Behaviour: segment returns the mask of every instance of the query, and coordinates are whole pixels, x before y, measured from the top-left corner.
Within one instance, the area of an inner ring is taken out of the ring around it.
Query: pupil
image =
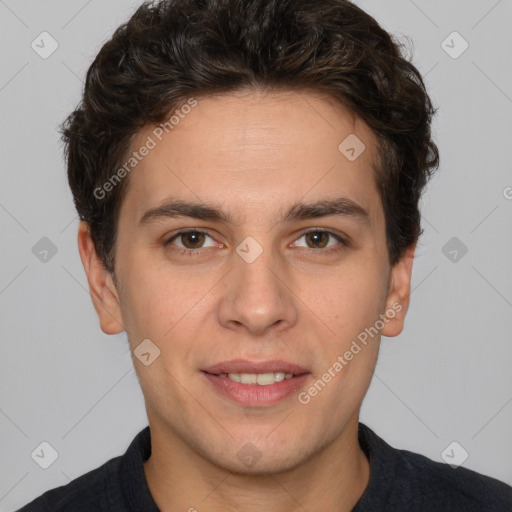
[[[316,246],[320,246],[322,248],[326,246],[327,242],[327,234],[323,232],[311,232],[307,234],[312,244]],[[323,241],[325,243],[322,243],[322,239]]]
[[[184,244],[187,248],[196,248],[197,245],[201,246],[203,242],[204,238],[204,234],[196,232],[191,232],[183,234],[184,238],[182,240]]]

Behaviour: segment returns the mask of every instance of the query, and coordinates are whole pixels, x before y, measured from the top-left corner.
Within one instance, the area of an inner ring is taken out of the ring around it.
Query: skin
[[[198,105],[133,169],[121,209],[115,251],[115,279],[105,270],[94,249],[87,224],[81,223],[78,236],[80,253],[102,330],[109,335],[126,331],[132,352],[145,339],[150,339],[162,352],[149,367],[132,357],[145,399],[152,440],[152,456],[143,466],[150,490],[160,510],[235,511],[350,511],[369,484],[369,464],[357,441],[359,411],[376,363],[381,335],[394,337],[402,331],[408,306],[414,247],[392,268],[388,262],[383,207],[375,184],[376,138],[368,125],[326,96],[311,92],[282,91],[269,93],[248,90],[198,99]],[[298,402],[297,393],[270,407],[243,407],[218,394],[204,377],[200,369],[235,357],[259,361],[280,359],[301,365],[312,373],[303,391],[324,374],[362,332],[396,304],[402,309],[306,406]],[[278,216],[296,201],[311,202],[340,197],[350,198],[369,212],[369,224],[347,216],[333,216],[282,223]],[[162,218],[141,226],[137,225],[144,213],[171,198],[217,205],[235,218],[232,224],[183,217]],[[367,149],[352,163],[337,148],[349,134],[355,134]],[[246,237],[253,237],[264,251],[253,263],[246,263],[235,250]],[[204,242],[178,236],[170,247],[163,243],[183,227],[207,231]],[[249,468],[236,454],[250,442],[259,450],[260,458]],[[345,236],[346,247],[333,237],[311,239],[303,234],[309,227]],[[154,127],[144,128],[133,141],[132,149],[140,148]],[[189,256],[173,252],[188,245],[195,253]]]

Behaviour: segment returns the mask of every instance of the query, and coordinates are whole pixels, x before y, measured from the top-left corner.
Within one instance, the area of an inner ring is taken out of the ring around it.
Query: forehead
[[[220,203],[242,222],[257,213],[259,217],[277,212],[298,199],[320,200],[343,195],[366,207],[372,218],[379,216],[380,199],[375,183],[376,137],[370,128],[349,110],[325,95],[303,91],[260,92],[251,90],[212,96],[199,97],[190,103],[193,107],[170,113],[168,123],[158,126],[147,126],[132,140],[131,153],[145,146],[152,147],[129,175],[128,189],[121,208],[135,221],[148,209],[159,205],[171,196],[200,201]]]

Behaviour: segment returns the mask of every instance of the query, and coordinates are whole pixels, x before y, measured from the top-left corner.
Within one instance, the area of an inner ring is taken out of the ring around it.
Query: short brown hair
[[[94,192],[112,177],[125,160],[133,136],[143,127],[163,122],[180,103],[194,95],[229,92],[248,87],[264,89],[287,88],[295,90],[312,89],[328,94],[364,120],[378,137],[379,166],[376,181],[384,209],[389,260],[393,266],[421,234],[419,200],[426,183],[439,164],[438,150],[431,136],[431,121],[435,112],[419,71],[402,54],[403,45],[379,26],[375,19],[348,0],[162,0],[142,4],[127,23],[121,25],[101,49],[88,71],[81,103],[62,125],[69,183],[80,219],[88,223],[97,252],[107,270],[114,272],[114,252],[119,212],[128,179],[124,179],[104,197],[98,198]]]

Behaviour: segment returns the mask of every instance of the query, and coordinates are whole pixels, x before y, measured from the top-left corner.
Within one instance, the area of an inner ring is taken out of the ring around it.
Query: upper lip
[[[203,371],[212,374],[247,373],[253,374],[272,373],[282,372],[295,375],[299,375],[309,373],[308,370],[298,365],[280,360],[273,360],[257,362],[243,359],[233,359],[235,360],[224,361],[203,369]]]

